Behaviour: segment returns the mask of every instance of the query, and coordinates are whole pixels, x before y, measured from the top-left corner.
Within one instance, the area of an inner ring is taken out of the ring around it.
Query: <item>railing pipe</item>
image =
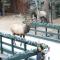
[[[2,41],[2,36],[0,36],[0,41],[1,51],[1,55],[3,52]]]
[[[59,38],[59,28],[58,30],[58,40]]]
[[[14,56],[14,45],[13,40],[11,40],[12,48],[12,53]]]
[[[47,26],[46,28],[46,37],[47,35]]]
[[[15,54],[15,55],[7,58],[6,60],[18,60],[28,58],[37,54],[36,52],[37,52],[36,48],[35,50],[27,51]]]

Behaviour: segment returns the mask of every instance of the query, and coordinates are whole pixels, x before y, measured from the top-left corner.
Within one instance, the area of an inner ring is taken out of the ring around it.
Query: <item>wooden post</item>
[[[0,42],[1,50],[1,54],[3,54],[3,50],[2,43],[2,36],[0,36]]]
[[[24,43],[24,51],[26,51],[26,43]]]

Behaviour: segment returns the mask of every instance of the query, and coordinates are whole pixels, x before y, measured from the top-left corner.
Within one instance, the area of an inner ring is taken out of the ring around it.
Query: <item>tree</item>
[[[49,20],[49,1],[48,0],[44,0],[44,3],[42,7],[42,10],[47,12],[47,17]]]

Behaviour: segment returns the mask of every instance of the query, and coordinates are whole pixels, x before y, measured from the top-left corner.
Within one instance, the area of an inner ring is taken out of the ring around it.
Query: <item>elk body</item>
[[[32,16],[33,14],[35,18],[38,19],[38,17],[41,21],[42,22],[49,22],[47,18],[47,13],[44,11],[39,11],[39,10],[36,12],[32,12]]]
[[[11,26],[11,31],[13,34],[14,35],[19,35],[21,37],[25,38],[25,35],[29,32],[30,28],[30,25],[28,24],[23,23],[17,24],[18,23],[14,24]],[[15,41],[14,42],[15,44]]]

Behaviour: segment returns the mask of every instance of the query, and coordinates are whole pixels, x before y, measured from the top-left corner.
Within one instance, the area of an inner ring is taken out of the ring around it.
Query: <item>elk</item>
[[[32,21],[24,21],[20,23],[16,23],[11,25],[10,29],[13,35],[17,35],[21,37],[25,38],[25,35],[29,32]],[[13,43],[15,44],[15,40]]]
[[[46,16],[47,16],[47,13],[44,11],[39,11],[39,9],[36,13],[35,11],[33,12],[32,12],[31,16],[35,15],[34,16],[37,20],[38,18],[42,21],[40,22],[49,22]],[[33,17],[32,16],[32,18],[33,18]]]

